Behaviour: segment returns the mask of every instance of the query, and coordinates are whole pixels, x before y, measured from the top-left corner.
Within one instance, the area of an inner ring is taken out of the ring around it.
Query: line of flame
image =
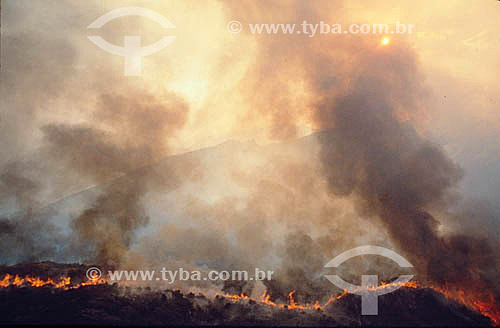
[[[463,290],[446,287],[438,287],[430,285],[420,285],[414,281],[403,283],[383,283],[379,286],[369,287],[363,287],[370,290],[376,290],[395,287],[418,288],[429,288],[443,295],[447,298],[458,302],[481,313],[483,315],[489,317],[496,326],[500,326],[500,309],[496,304],[494,296],[490,293],[484,297],[469,297]],[[0,288],[5,288],[11,286],[20,287],[26,285],[33,287],[37,287],[50,286],[56,288],[61,288],[65,290],[76,289],[87,286],[105,284],[109,282],[104,279],[89,280],[81,283],[73,284],[70,277],[61,277],[58,282],[50,278],[46,280],[31,276],[20,277],[19,275],[14,275],[6,274],[0,282]],[[288,304],[278,304],[270,300],[270,296],[266,290],[257,301],[242,293],[240,295],[226,294],[216,294],[237,303],[243,300],[251,300],[266,305],[283,309],[303,309],[322,310],[332,303],[346,296],[349,292],[345,291],[339,295],[330,297],[326,303],[322,304],[317,300],[313,303],[300,304],[295,301],[294,295],[296,291],[292,290],[288,295]]]
[[[103,284],[107,283],[107,280],[103,279],[90,280],[72,285],[70,277],[60,277],[58,282],[50,278],[46,280],[40,279],[39,277],[35,277],[28,275],[24,277],[20,277],[19,275],[14,275],[6,274],[2,280],[0,280],[0,288],[5,288],[10,286],[14,286],[19,287],[25,285],[36,287],[51,286],[55,288],[61,288],[67,290],[71,289],[75,289],[86,286]]]
[[[494,297],[491,293],[487,295],[487,300],[476,298],[467,297],[462,289],[454,291],[452,289],[433,286],[428,286],[420,285],[414,281],[403,283],[383,283],[379,286],[369,287],[364,287],[369,290],[377,290],[387,288],[391,288],[396,286],[416,289],[419,288],[429,288],[443,295],[448,299],[458,302],[474,310],[491,319],[495,326],[500,326],[500,310],[496,304]],[[250,300],[274,307],[278,307],[282,309],[294,309],[321,310],[325,309],[328,305],[350,294],[346,291],[336,296],[331,295],[326,303],[322,305],[317,299],[314,304],[308,303],[303,305],[296,302],[294,296],[296,291],[292,290],[288,295],[288,304],[278,304],[270,300],[270,296],[266,290],[257,301],[243,294],[238,295],[228,294],[218,294],[218,296],[222,296],[235,302],[239,302],[243,300]]]

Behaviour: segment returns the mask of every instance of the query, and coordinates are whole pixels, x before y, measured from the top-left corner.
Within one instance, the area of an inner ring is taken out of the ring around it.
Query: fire
[[[394,287],[397,286],[415,289],[420,288],[429,288],[443,295],[449,299],[460,303],[472,309],[477,311],[483,315],[489,317],[496,326],[500,325],[500,312],[492,294],[488,295],[487,299],[476,297],[468,297],[463,290],[459,290],[453,291],[447,288],[443,288],[432,286],[421,285],[414,281],[403,283],[383,283],[379,286],[373,287],[364,287],[371,290],[375,290]],[[267,291],[262,294],[259,300],[255,300],[243,294],[237,295],[225,294],[220,296],[227,298],[234,302],[239,302],[243,300],[252,300],[268,306],[291,310],[297,309],[304,310],[323,310],[330,304],[345,297],[349,293],[346,291],[336,296],[331,295],[326,303],[322,305],[317,299],[313,304],[309,303],[301,304],[297,303],[294,296],[297,291],[293,290],[288,294],[288,304],[278,304],[270,300],[271,297]]]
[[[240,295],[236,295],[225,293],[227,294],[216,294],[216,296],[222,297],[233,300],[233,301],[237,302],[241,300],[249,300],[250,298],[242,293]]]
[[[289,303],[288,306],[289,309],[303,309],[306,307],[296,303],[294,299],[294,295],[296,292],[297,291],[293,290],[288,294]]]
[[[39,277],[35,277],[28,275],[24,277],[17,275],[13,276],[7,273],[1,281],[0,279],[0,288],[5,288],[11,286],[21,287],[25,285],[33,287],[38,287],[51,286],[55,288],[62,288],[66,290],[71,289],[75,289],[86,286],[102,284],[108,283],[105,279],[101,279],[91,280],[77,284],[71,284],[71,277],[61,277],[56,281],[50,278],[46,280],[40,279]]]
[[[267,289],[260,297],[260,303],[261,303],[272,306],[276,306],[276,304],[274,302],[270,301],[270,296],[267,292]]]
[[[477,311],[483,315],[490,318],[496,327],[500,325],[500,308],[496,304],[495,298],[492,293],[488,293],[485,295],[476,295],[472,296],[466,294],[464,290],[451,288],[447,286],[443,287],[430,286],[430,288],[442,294],[447,298],[453,300],[462,304],[468,307]]]
[[[8,287],[10,284],[10,280],[11,276],[12,275],[6,274],[4,278],[0,282],[0,287],[5,288],[3,287]]]
[[[421,285],[415,281],[411,281],[406,283],[383,283],[379,286],[369,287],[363,287],[372,290],[377,290],[396,286],[416,289],[417,288],[429,288],[443,295],[447,298],[465,305],[466,306],[477,311],[483,315],[489,317],[496,326],[500,325],[500,310],[496,304],[494,296],[490,293],[486,295],[467,295],[463,290],[429,285]],[[49,278],[45,280],[38,277],[28,275],[23,277],[16,275],[6,274],[0,281],[0,288],[6,288],[10,286],[21,287],[27,286],[32,287],[39,287],[50,286],[54,288],[60,288],[65,290],[76,289],[83,287],[109,283],[104,279],[98,279],[90,280],[79,283],[72,283],[70,277],[63,276],[56,280]],[[302,310],[323,310],[330,304],[339,300],[346,296],[349,292],[345,291],[337,296],[332,296],[322,305],[318,299],[313,303],[300,304],[295,299],[296,290],[292,290],[288,295],[288,304],[277,304],[271,300],[271,296],[266,290],[257,301],[242,293],[238,295],[228,294],[217,294],[217,296],[226,298],[233,302],[252,301],[276,308],[291,310],[297,309]]]
[[[346,290],[338,296],[331,296],[325,304],[321,305],[317,299],[314,304],[308,303],[303,304],[305,305],[300,304],[295,301],[294,295],[297,291],[293,290],[288,294],[288,304],[278,304],[270,300],[270,295],[266,290],[260,297],[258,301],[242,293],[239,295],[227,294],[217,294],[217,296],[226,298],[236,303],[245,300],[251,300],[268,306],[275,307],[282,309],[322,310],[328,305],[333,302],[339,299],[347,294]]]

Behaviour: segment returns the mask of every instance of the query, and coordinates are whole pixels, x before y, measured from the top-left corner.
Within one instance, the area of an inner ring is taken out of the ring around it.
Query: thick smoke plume
[[[430,89],[426,85],[415,50],[402,37],[383,49],[378,36],[320,35],[313,38],[296,35],[252,35],[244,29],[236,44],[253,45],[248,67],[233,69],[242,58],[223,55],[211,68],[207,89],[216,88],[217,95],[194,92],[189,100],[163,89],[164,80],[180,81],[197,91],[197,80],[184,81],[176,75],[155,79],[151,86],[122,80],[121,70],[101,77],[102,66],[91,61],[99,75],[92,79],[74,67],[87,62],[76,55],[88,45],[72,45],[60,37],[54,46],[63,51],[67,62],[55,63],[49,51],[40,53],[39,81],[32,76],[31,58],[8,65],[11,69],[1,77],[10,126],[2,134],[8,145],[2,148],[2,166],[0,172],[0,197],[2,208],[0,223],[0,263],[48,260],[91,262],[117,268],[144,270],[150,268],[221,270],[275,270],[274,280],[263,284],[232,282],[220,283],[215,287],[230,292],[253,294],[267,289],[274,298],[285,299],[294,288],[300,301],[312,301],[339,291],[323,278],[327,261],[342,252],[360,245],[373,244],[395,249],[412,262],[422,280],[474,288],[497,289],[492,277],[498,264],[493,228],[482,235],[473,220],[492,228],[499,217],[486,206],[480,212],[470,206],[464,207],[457,189],[465,172],[421,130],[421,117],[429,108]],[[221,2],[222,11],[232,20],[248,23],[292,23],[329,21],[326,12],[334,13],[338,23],[350,23],[340,1],[306,2],[297,0],[271,3],[255,1]],[[259,146],[251,142],[228,142],[218,146],[167,158],[178,135],[208,139],[219,132],[210,121],[228,113],[215,111],[227,103],[243,105],[233,107],[230,119],[217,121],[224,129],[228,125],[235,138],[259,133],[259,138],[281,143]],[[386,280],[400,273],[382,259],[363,259],[341,273],[350,282],[371,271]],[[21,59],[36,43],[15,29],[6,37],[17,45],[8,52]],[[74,186],[93,187],[74,197],[73,203],[61,202],[44,208],[58,188],[68,191]],[[186,133],[193,112],[190,101],[199,106],[194,121],[203,121],[198,130]],[[91,83],[76,84],[67,70],[51,68],[64,63],[76,77],[85,76]],[[206,283],[187,282],[205,290],[214,287]],[[26,98],[15,94],[14,90],[28,90]],[[218,92],[226,84],[232,85],[229,93]],[[17,215],[7,215],[5,209],[15,208]],[[50,41],[52,33],[41,36]],[[72,8],[77,12],[87,12],[81,8]],[[191,44],[187,55],[193,56]]]
[[[291,35],[285,40],[268,35],[261,44],[258,68],[277,67],[276,77],[267,79],[265,83],[280,91],[270,96],[264,91],[258,100],[269,99],[267,107],[258,106],[264,115],[272,117],[271,135],[280,138],[284,136],[275,133],[277,126],[284,135],[289,135],[305,117],[311,120],[316,129],[326,131],[319,135],[319,160],[332,197],[352,200],[358,216],[386,228],[391,242],[414,263],[422,278],[440,284],[450,284],[467,289],[479,286],[485,290],[496,289],[494,281],[495,269],[498,265],[495,240],[446,230],[443,223],[464,221],[464,214],[456,212],[458,187],[464,172],[448,157],[440,146],[426,139],[419,130],[419,117],[429,109],[427,100],[432,92],[427,88],[414,50],[403,42],[382,48],[377,37],[363,36],[363,40],[347,36],[332,41],[326,37],[306,40]],[[300,235],[287,241],[285,263],[290,259],[284,280],[293,280],[306,295],[311,290],[304,281],[310,282],[319,272],[319,266],[311,263],[301,264],[299,259],[307,256],[313,263],[322,249],[311,239]],[[308,21],[320,21],[322,16],[319,7],[307,6],[307,10],[299,11],[302,6],[297,3],[293,10],[260,12],[254,7],[249,11],[234,10],[231,14],[245,22],[252,22],[262,17],[273,22],[293,21],[296,16],[306,17]],[[311,103],[299,109],[290,101],[295,95],[288,85],[293,85],[293,81],[282,76],[300,77],[310,92]],[[262,78],[262,74],[249,74],[248,79],[243,81],[251,90],[259,89],[263,83],[251,83]],[[336,250],[348,249],[342,243],[329,243]],[[293,247],[297,240],[302,240],[303,247]],[[338,215],[331,213],[331,220],[338,220]],[[337,16],[343,11],[340,5],[336,12]],[[353,235],[354,231],[344,230]]]
[[[342,197],[355,195],[359,211],[369,217],[378,218],[389,232],[392,239],[432,281],[443,283],[469,283],[486,271],[496,259],[492,248],[485,241],[464,235],[443,236],[439,233],[440,221],[435,217],[451,215],[449,209],[451,196],[462,176],[460,168],[448,158],[440,147],[420,137],[409,122],[403,122],[397,118],[396,108],[399,104],[406,110],[414,110],[415,104],[411,101],[411,77],[407,67],[413,65],[411,57],[406,57],[407,63],[391,70],[388,64],[394,62],[392,57],[380,57],[378,67],[384,67],[384,72],[367,66],[361,76],[356,78],[349,93],[330,102],[326,101],[318,109],[318,119],[321,125],[329,118],[333,127],[321,137],[322,149],[321,156],[324,169],[332,194]],[[403,92],[395,94],[402,85],[410,87],[406,90],[410,95],[405,100]],[[393,78],[388,82],[380,77],[384,74],[391,74]]]
[[[99,129],[87,126],[48,125],[43,128],[49,148],[47,153],[68,163],[70,167],[83,175],[87,175],[95,182],[103,185],[103,190],[93,204],[74,220],[72,225],[78,236],[95,248],[93,260],[98,263],[113,266],[118,265],[133,240],[134,234],[137,229],[147,224],[148,217],[141,204],[141,198],[152,184],[160,183],[144,172],[133,172],[161,158],[168,152],[168,140],[185,122],[188,111],[186,105],[174,95],[169,95],[168,101],[160,104],[154,97],[137,94],[136,97],[112,96],[103,96],[96,114],[101,124],[109,129]],[[115,179],[108,183],[109,178]]]
[[[136,230],[148,224],[148,217],[141,203],[142,198],[147,191],[165,187],[170,181],[163,181],[144,168],[168,154],[170,138],[184,125],[188,112],[187,105],[179,98],[173,94],[167,94],[161,103],[151,95],[140,93],[134,93],[127,96],[117,95],[102,95],[94,114],[99,126],[86,124],[47,124],[41,128],[44,135],[41,159],[62,165],[61,170],[69,175],[75,174],[99,186],[98,195],[69,225],[75,233],[75,239],[66,251],[86,254],[88,261],[113,267],[119,264],[134,239]],[[2,186],[2,198],[6,202],[12,199],[20,210],[12,220],[6,219],[2,220],[2,233],[5,237],[4,241],[16,240],[16,252],[12,255],[7,247],[4,261],[10,258],[15,258],[20,261],[49,259],[57,254],[57,240],[52,230],[57,231],[35,200],[40,183],[23,176],[30,171],[18,163],[10,163],[1,176]],[[36,165],[28,165],[28,168],[41,171]],[[36,231],[43,236],[36,238],[31,235]],[[63,246],[69,240],[60,241]]]

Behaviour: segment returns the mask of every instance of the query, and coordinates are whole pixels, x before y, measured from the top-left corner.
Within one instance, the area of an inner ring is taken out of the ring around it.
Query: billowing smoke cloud
[[[2,247],[1,262],[60,259],[72,252],[82,255],[79,260],[128,269],[162,268],[237,270],[275,270],[274,281],[264,283],[274,298],[286,299],[289,290],[297,289],[297,296],[309,301],[339,291],[323,278],[324,264],[340,252],[359,245],[374,244],[392,248],[407,257],[421,276],[434,282],[493,287],[490,278],[497,259],[491,245],[494,234],[485,240],[479,228],[473,235],[456,224],[476,220],[492,226],[495,221],[493,211],[460,210],[456,188],[464,173],[439,146],[427,140],[417,124],[431,91],[427,89],[414,51],[402,37],[388,47],[381,47],[378,35],[318,35],[314,38],[296,35],[252,35],[244,29],[238,42],[255,44],[252,60],[234,87],[234,97],[250,111],[233,108],[241,120],[230,127],[237,137],[258,131],[269,140],[288,141],[281,144],[258,147],[251,143],[230,143],[165,159],[176,137],[188,123],[188,104],[175,94],[109,76],[96,77],[87,87],[70,90],[40,79],[53,96],[39,91],[32,79],[22,84],[31,67],[12,74],[16,83],[7,90],[29,89],[29,100],[11,96],[10,103],[26,108],[6,134],[10,140],[28,138],[29,132],[20,128],[25,117],[39,138],[31,146],[40,149],[32,159],[9,162],[0,173],[2,203],[22,210],[22,215],[0,220],[1,246],[16,241],[16,253]],[[219,3],[229,18],[248,23],[286,23],[317,22],[349,23],[340,2],[259,2],[242,1]],[[61,247],[48,246],[58,233],[47,217],[36,213],[46,188],[74,185],[96,185],[95,193],[70,211],[71,240],[54,239]],[[351,282],[370,269],[384,280],[398,274],[382,259],[351,263],[351,272],[342,272]],[[59,107],[49,114],[66,113],[68,103],[57,103],[64,96],[83,112],[71,111],[69,117],[43,116],[34,106]],[[195,114],[210,119],[215,109],[233,95],[233,90],[205,101],[214,107]],[[251,292],[260,286],[227,281],[216,286],[232,292]],[[74,49],[60,40],[70,66],[76,61]],[[236,62],[242,58],[224,56],[223,77]],[[28,37],[16,52],[22,54],[33,44]],[[195,134],[211,137],[219,131],[199,129]],[[290,143],[305,130],[319,133]],[[218,76],[214,73],[212,85],[223,88]],[[1,150],[10,155],[13,146]],[[42,62],[52,63],[43,53]],[[202,102],[196,93],[194,103]],[[37,73],[45,76],[49,68]],[[57,74],[57,82],[66,79]]]
[[[495,254],[486,242],[462,235],[441,236],[439,232],[440,223],[436,216],[448,214],[451,196],[462,176],[462,171],[446,156],[441,148],[420,137],[410,123],[399,120],[397,116],[397,105],[410,112],[418,108],[411,98],[414,93],[412,88],[416,83],[411,80],[415,78],[412,72],[413,58],[400,52],[398,55],[400,62],[389,54],[376,57],[363,68],[363,73],[352,82],[352,90],[346,95],[321,104],[318,109],[318,120],[334,126],[322,136],[322,163],[332,194],[343,197],[354,195],[360,212],[368,216],[377,217],[389,232],[392,239],[414,262],[433,281],[453,283],[470,282],[495,261]],[[379,77],[392,75],[390,81]]]
[[[141,205],[141,199],[146,191],[160,185],[162,181],[157,181],[147,172],[140,171],[140,169],[160,159],[167,154],[169,138],[185,123],[188,111],[186,104],[174,95],[169,93],[167,100],[161,103],[149,95],[137,94],[126,96],[103,95],[95,114],[102,128],[85,125],[76,126],[57,124],[46,125],[42,128],[48,145],[47,154],[62,161],[82,175],[88,175],[95,183],[103,185],[103,190],[93,204],[74,220],[73,226],[78,236],[95,248],[94,262],[113,266],[117,265],[132,242],[136,229],[144,226],[148,221],[148,217]]]
[[[279,38],[267,35],[260,44],[258,67],[274,67],[272,76],[266,75],[265,83],[256,83],[251,89],[258,89],[263,84],[280,89],[273,93],[268,107],[260,106],[263,114],[272,117],[271,134],[279,138],[292,135],[304,117],[310,119],[315,129],[324,130],[318,137],[321,148],[319,158],[331,197],[351,199],[358,215],[383,227],[397,249],[410,259],[424,279],[443,284],[484,287],[490,291],[495,285],[493,279],[498,256],[494,253],[495,240],[450,231],[443,227],[443,222],[462,220],[464,215],[456,212],[458,185],[463,175],[461,168],[449,158],[440,146],[429,141],[421,134],[415,122],[428,105],[427,99],[431,91],[426,88],[415,53],[403,40],[386,48],[379,46],[379,38],[364,35],[362,39],[350,36],[339,37],[333,41],[324,37],[306,40],[295,35]],[[299,260],[307,256],[313,263],[320,249],[310,237],[299,234],[299,238],[290,238],[286,243],[285,261],[291,260],[283,281],[292,280],[306,295],[311,288],[305,287],[319,271],[319,266],[311,263],[301,264]],[[302,5],[298,4],[284,11],[266,9],[265,13],[255,7],[231,11],[232,15],[246,23],[261,22],[262,18],[280,23],[297,22],[296,16],[315,22],[322,20],[320,6],[309,5],[301,16]],[[310,93],[311,103],[299,109],[290,102],[294,94],[286,85],[293,85],[293,81],[282,76],[301,77],[301,82]],[[250,72],[248,80],[257,80],[264,75]],[[303,241],[303,247],[293,247],[297,239]],[[346,245],[331,243],[338,251]],[[263,92],[263,100],[271,88],[267,86]],[[284,67],[278,65],[286,57]],[[274,133],[279,128],[282,136]],[[331,220],[338,220],[333,213]]]
[[[0,175],[0,204],[5,208],[13,208],[18,209],[13,213],[0,213],[0,258],[2,263],[33,262],[51,258],[59,258],[60,253],[64,253],[59,245],[67,244],[68,240],[64,237],[56,226],[51,223],[49,217],[57,214],[56,210],[50,210],[44,213],[34,213],[35,209],[40,205],[36,197],[42,188],[40,184],[32,178],[33,170],[29,169],[35,166],[30,162],[24,163],[19,161],[7,163]]]

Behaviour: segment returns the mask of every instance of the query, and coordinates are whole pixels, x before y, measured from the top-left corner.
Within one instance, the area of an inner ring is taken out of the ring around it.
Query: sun
[[[383,37],[381,40],[381,44],[385,46],[389,44],[390,42],[390,38],[388,37]]]

